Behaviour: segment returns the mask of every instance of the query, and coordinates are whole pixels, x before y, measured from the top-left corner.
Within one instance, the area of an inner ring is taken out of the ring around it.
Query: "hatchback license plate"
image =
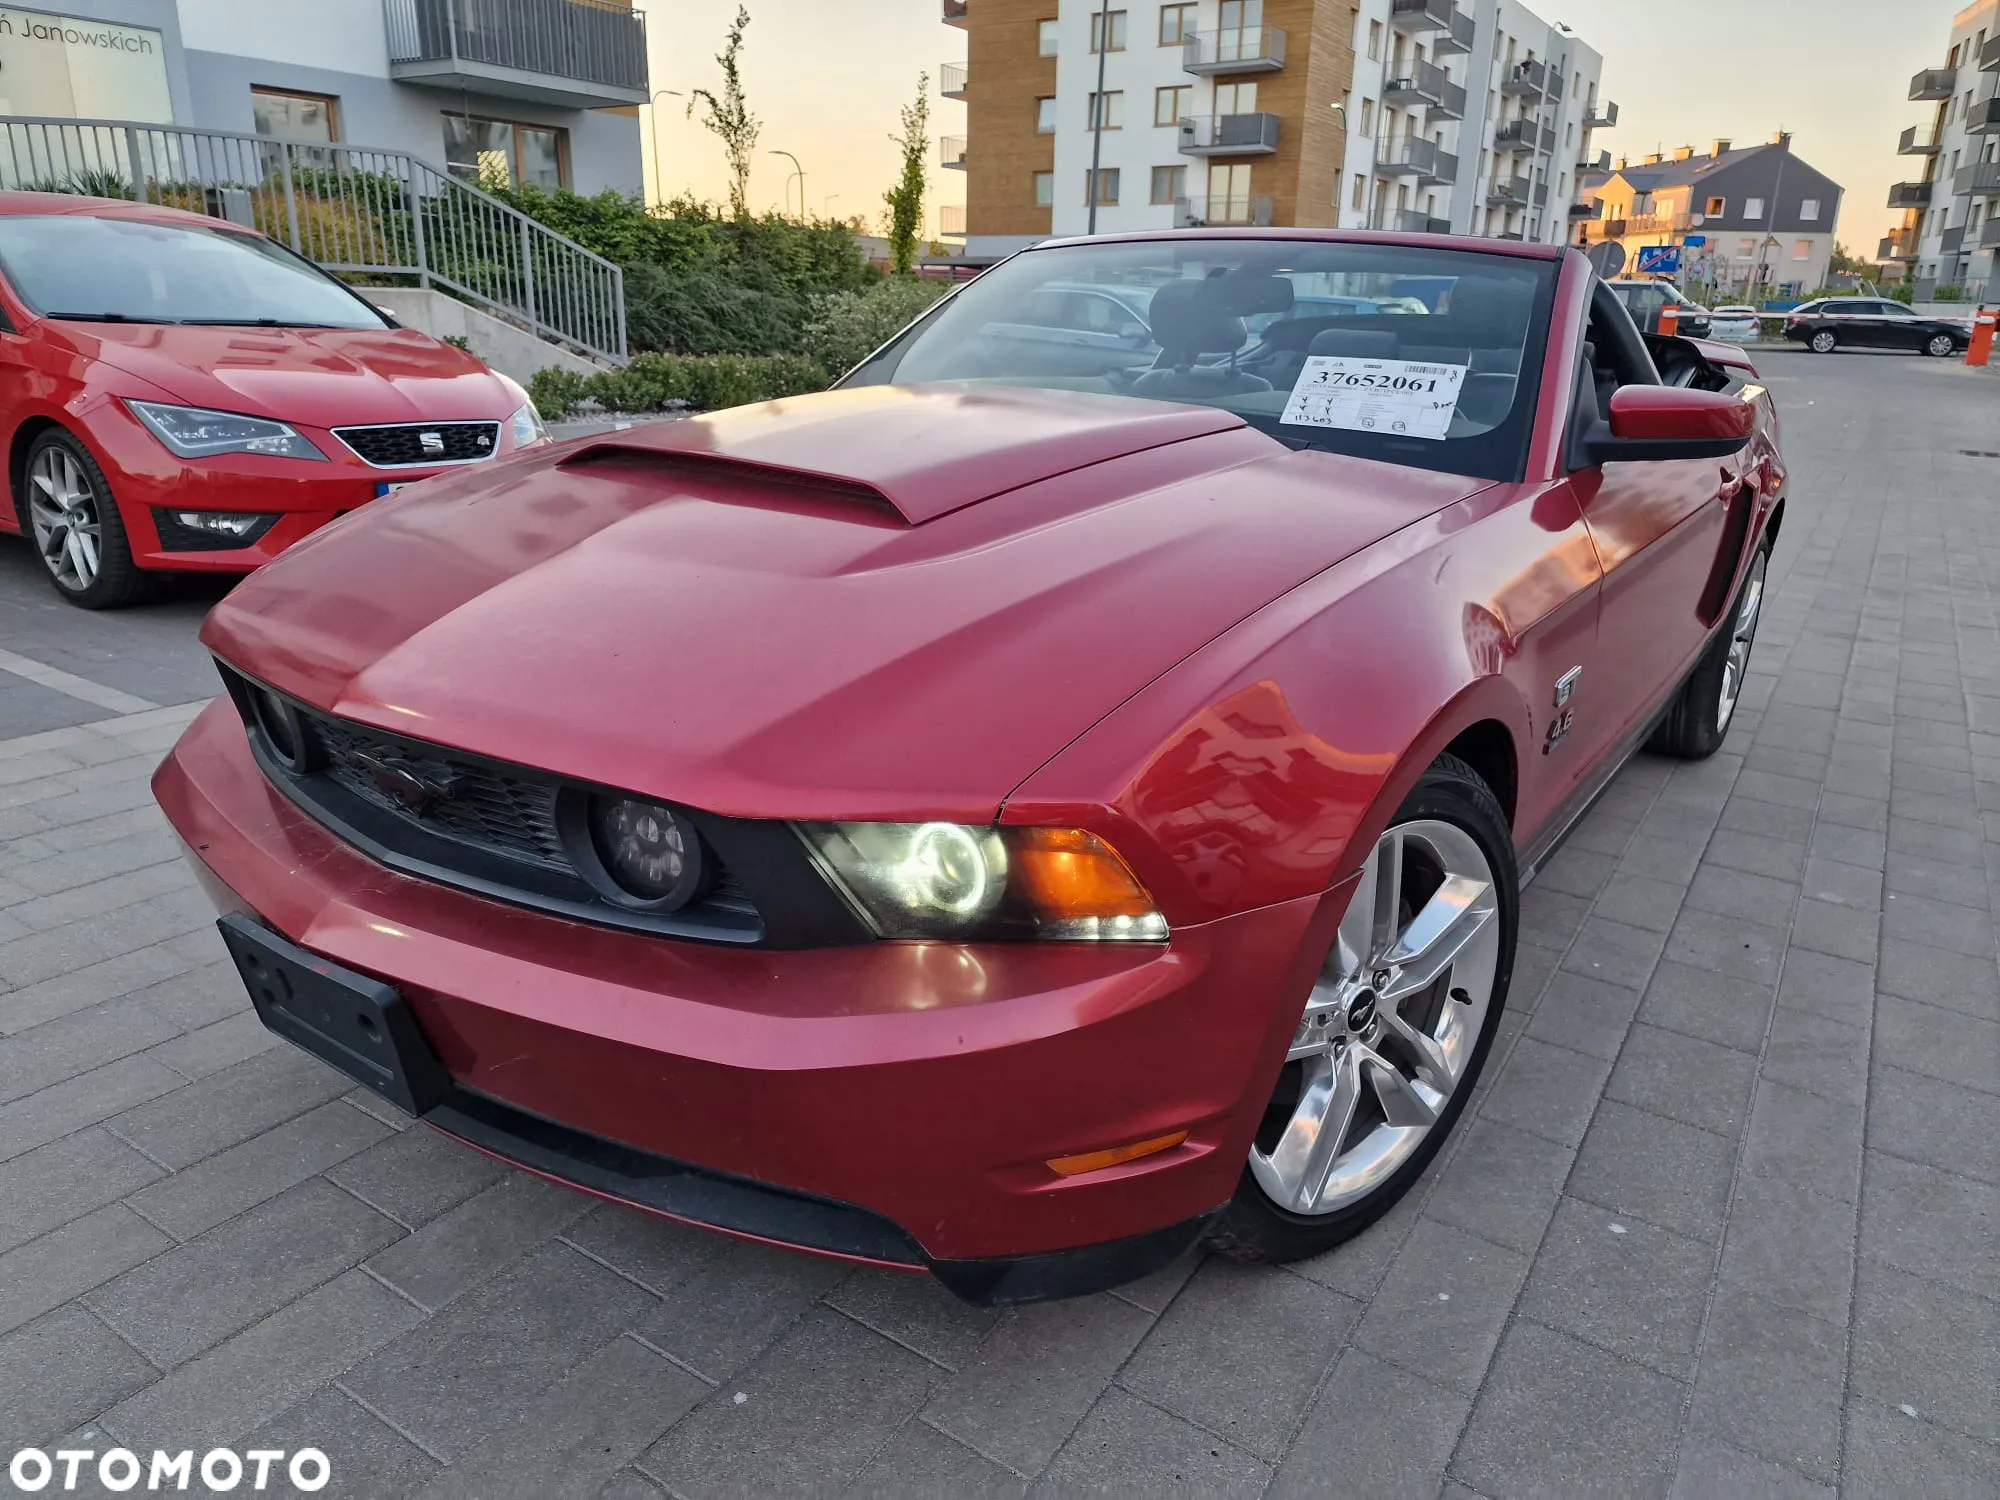
[[[416,481],[401,481],[399,482],[378,482],[375,489],[376,498],[382,498]]]
[[[389,985],[341,967],[300,948],[238,913],[218,921],[222,937],[265,1026],[412,1115],[422,1116],[442,1100],[450,1084],[449,1076],[422,1036],[406,1001]]]

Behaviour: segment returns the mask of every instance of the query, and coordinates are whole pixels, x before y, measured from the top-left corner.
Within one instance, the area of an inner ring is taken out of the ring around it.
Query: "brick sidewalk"
[[[1116,1294],[1000,1314],[959,1305],[928,1282],[734,1243],[613,1208],[513,1172],[397,1119],[258,1027],[144,784],[190,707],[213,681],[191,640],[202,597],[127,617],[84,617],[43,600],[14,543],[0,543],[0,735],[0,876],[0,1457],[20,1446],[325,1449],[337,1496],[1180,1494],[1994,1495],[2000,1486],[2000,992],[1994,929],[2000,877],[2000,462],[1959,451],[1993,448],[1996,388],[1953,365],[1861,358],[1772,362],[1796,480],[1746,704],[1723,755],[1695,767],[1638,759],[1525,898],[1522,959],[1485,1088],[1451,1148],[1390,1217],[1336,1254],[1278,1271],[1192,1263]]]

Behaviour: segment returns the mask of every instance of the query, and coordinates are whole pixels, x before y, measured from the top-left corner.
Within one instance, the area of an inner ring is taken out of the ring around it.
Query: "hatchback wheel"
[[[107,480],[88,450],[70,434],[59,429],[45,432],[32,444],[26,461],[24,491],[16,498],[23,530],[29,535],[58,594],[80,606],[93,609],[115,608],[134,602],[145,593],[148,580],[137,568]]]
[[[1485,783],[1464,763],[1446,756],[1425,773],[1372,853],[1298,1023],[1236,1195],[1209,1233],[1214,1250],[1238,1260],[1287,1260],[1324,1251],[1364,1229],[1401,1198],[1443,1144],[1464,1108],[1491,1045],[1513,961],[1517,902],[1511,839],[1503,813]]]
[[[1834,352],[1838,346],[1838,339],[1831,330],[1821,330],[1814,333],[1809,341],[1809,347],[1814,353],[1827,354]]]
[[[1949,334],[1938,334],[1931,337],[1926,344],[1925,352],[1933,358],[1950,358],[1957,352],[1956,342]]]

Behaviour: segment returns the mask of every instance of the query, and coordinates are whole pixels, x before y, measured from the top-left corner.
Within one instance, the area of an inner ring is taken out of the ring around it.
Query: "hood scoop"
[[[706,486],[719,478],[768,490],[774,483],[844,507],[886,511],[915,526],[1033,483],[1173,443],[1245,427],[1243,419],[1221,410],[1073,391],[947,383],[914,387],[860,387],[743,407],[683,421],[657,423],[587,444],[562,462],[565,468],[611,463],[632,466],[631,472],[680,472]]]
[[[624,480],[653,482],[683,480],[710,500],[837,515],[845,519],[871,521],[901,529],[911,523],[888,496],[872,485],[832,476],[696,453],[669,452],[614,440],[595,443],[563,459],[557,467],[566,472],[593,472]]]

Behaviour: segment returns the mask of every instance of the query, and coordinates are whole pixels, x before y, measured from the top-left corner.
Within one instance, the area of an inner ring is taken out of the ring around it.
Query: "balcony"
[[[1597,206],[1585,200],[1578,200],[1571,203],[1567,211],[1567,217],[1571,220],[1581,220],[1593,218],[1597,211]]]
[[[1382,101],[1386,104],[1404,108],[1439,104],[1450,81],[1443,68],[1429,63],[1417,62],[1402,76],[1384,80]]]
[[[2000,132],[2000,96],[1977,104],[1966,114],[1964,127],[1968,134],[1986,134]]]
[[[1549,186],[1545,183],[1538,183],[1533,187],[1532,200],[1534,207],[1541,209],[1546,207],[1549,199]]]
[[[1475,37],[1475,26],[1472,16],[1454,9],[1449,28],[1436,32],[1431,41],[1432,56],[1467,55],[1472,51]]]
[[[1893,185],[1889,193],[1887,206],[1893,209],[1922,208],[1929,206],[1932,200],[1934,183],[1927,181],[1917,182],[1904,182]]]
[[[1183,70],[1201,76],[1279,71],[1285,66],[1287,33],[1279,27],[1252,25],[1192,34],[1184,42]]]
[[[1496,128],[1494,143],[1496,149],[1505,152],[1533,154],[1540,147],[1541,129],[1536,121],[1526,118],[1514,120]]]
[[[1962,168],[1955,174],[1952,187],[1954,196],[1965,196],[1969,195],[1993,197],[2000,196],[2000,162],[1980,162]]]
[[[608,0],[384,0],[390,76],[398,81],[462,93],[471,92],[563,108],[586,109],[645,104],[650,98],[644,13]]]
[[[1390,227],[1400,233],[1416,233],[1447,234],[1451,232],[1450,220],[1432,217],[1419,210],[1400,210],[1395,213]]]
[[[1249,113],[1188,118],[1179,122],[1179,149],[1182,154],[1197,156],[1247,155],[1268,155],[1276,153],[1280,121],[1275,113]]]
[[[941,167],[953,170],[967,170],[967,138],[962,136],[945,136],[940,138]]]
[[[1237,195],[1177,198],[1175,202],[1175,227],[1182,229],[1231,226],[1268,227],[1274,223],[1274,200],[1271,195]]]
[[[1620,218],[1590,220],[1584,227],[1584,237],[1586,241],[1621,240],[1627,232],[1627,220]]]
[[[1450,31],[1456,11],[1454,0],[1392,0],[1390,23],[1393,29],[1413,35],[1433,31]]]
[[[1878,249],[1877,260],[1881,262],[1910,261],[1915,259],[1917,254],[1916,233],[1911,228],[1894,232],[1881,240]]]
[[[1898,155],[1933,155],[1940,150],[1940,142],[1933,126],[1914,126],[1905,130],[1899,138]]]
[[[1527,96],[1541,96],[1547,92],[1549,80],[1548,70],[1543,63],[1531,60],[1518,63],[1506,72],[1501,82],[1501,91],[1507,94]]]
[[[1546,93],[1546,97],[1552,102],[1560,101],[1564,96],[1565,91],[1562,73],[1559,68],[1551,68],[1548,74]]]
[[[942,17],[944,24],[961,27],[969,26],[968,11],[968,0],[942,0]]]
[[[1446,185],[1456,182],[1459,160],[1456,155],[1441,150],[1433,141],[1412,137],[1398,142],[1379,143],[1374,167],[1378,174],[1388,176],[1411,176],[1424,185]]]
[[[1600,103],[1593,101],[1587,105],[1582,125],[1584,129],[1612,128],[1617,126],[1619,118],[1619,106],[1614,102]]]
[[[942,97],[957,100],[964,100],[966,96],[967,82],[967,67],[961,64],[945,63],[940,67],[940,93]]]
[[[1946,230],[1941,233],[1939,252],[1941,256],[1955,256],[1960,253],[1965,241],[1966,231],[1964,225]]]
[[[1911,101],[1936,101],[1946,99],[1954,93],[1957,73],[1955,68],[1948,67],[1922,70],[1911,79],[1908,97]]]
[[[1486,203],[1493,205],[1503,205],[1525,207],[1529,201],[1532,185],[1529,178],[1522,176],[1510,177],[1496,177],[1489,186],[1486,195]]]
[[[1610,172],[1613,159],[1609,150],[1603,150],[1593,159],[1588,158],[1579,160],[1576,164],[1576,170],[1583,173],[1592,172]]]
[[[1464,87],[1447,81],[1442,91],[1442,97],[1430,106],[1427,112],[1427,120],[1462,120],[1465,116],[1468,95]]]
[[[1996,36],[1987,42],[1979,54],[1977,61],[1978,70],[1984,72],[2000,71],[2000,36]]]
[[[1625,220],[1625,235],[1676,234],[1692,228],[1691,216],[1684,214],[1629,214]]]

